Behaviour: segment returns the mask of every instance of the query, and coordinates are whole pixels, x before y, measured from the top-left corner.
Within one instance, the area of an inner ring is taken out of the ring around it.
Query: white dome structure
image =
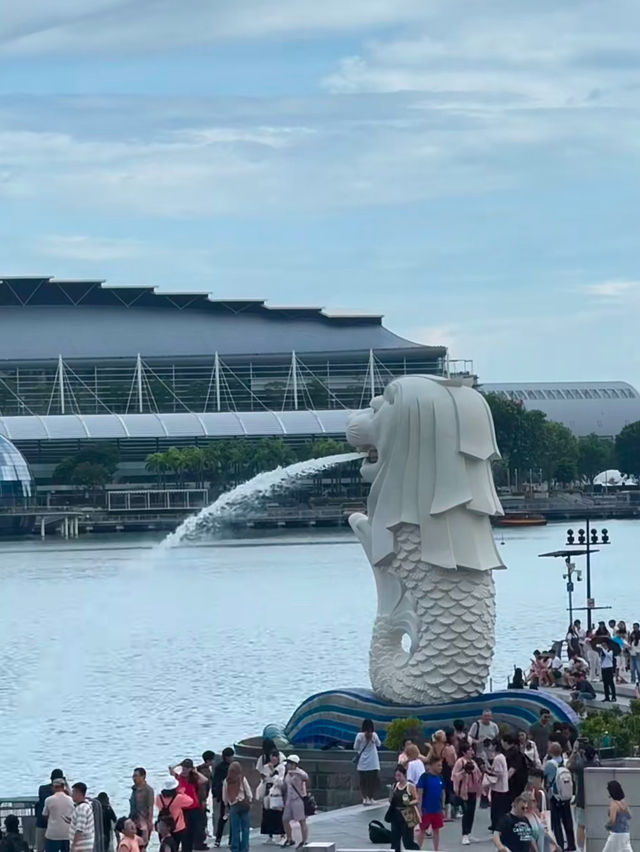
[[[636,485],[637,483],[636,479],[632,476],[628,476],[615,469],[610,469],[602,472],[595,477],[593,484],[603,486],[618,487],[628,485]]]

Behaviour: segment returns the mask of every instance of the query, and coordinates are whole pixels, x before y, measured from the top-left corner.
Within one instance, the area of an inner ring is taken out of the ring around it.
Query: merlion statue
[[[491,460],[499,458],[491,414],[485,399],[475,390],[454,380],[416,374],[392,381],[367,409],[352,415],[347,426],[347,440],[357,449],[369,451],[360,474],[371,484],[367,514],[353,513],[349,520],[372,566],[378,591],[378,607],[370,650],[370,676],[374,693],[391,702],[423,704],[449,702],[482,694],[488,677],[494,648],[495,594],[492,570],[505,567],[497,553],[489,518],[503,512],[492,481]]]

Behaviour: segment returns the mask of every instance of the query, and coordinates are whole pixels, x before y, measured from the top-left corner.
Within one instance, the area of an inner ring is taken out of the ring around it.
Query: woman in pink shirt
[[[171,833],[176,843],[177,849],[180,849],[182,843],[185,835],[185,821],[183,809],[193,808],[193,798],[178,789],[178,780],[174,777],[170,777],[165,781],[160,794],[156,796],[155,805],[159,812],[164,809],[169,811],[173,824],[173,828]]]
[[[452,782],[454,794],[462,801],[462,845],[470,845],[470,836],[474,819],[478,794],[481,792],[482,782],[482,773],[478,766],[473,758],[473,751],[470,743],[460,743],[460,756],[456,761],[452,770]]]

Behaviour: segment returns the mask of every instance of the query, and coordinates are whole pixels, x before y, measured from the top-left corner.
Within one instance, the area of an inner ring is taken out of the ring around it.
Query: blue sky
[[[102,278],[122,284],[155,284],[173,289],[208,289],[217,296],[255,296],[280,304],[311,304],[385,314],[388,327],[415,340],[450,345],[452,357],[471,358],[483,380],[627,379],[640,386],[638,212],[640,208],[640,55],[636,46],[640,7],[631,0],[517,0],[129,0],[33,0],[4,10],[0,23],[0,273]]]

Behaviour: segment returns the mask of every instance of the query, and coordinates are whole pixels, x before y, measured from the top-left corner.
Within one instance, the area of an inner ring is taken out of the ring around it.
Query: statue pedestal
[[[463,719],[468,727],[480,716],[483,709],[488,708],[492,710],[494,721],[507,724],[516,729],[526,729],[539,718],[542,707],[549,709],[553,719],[577,725],[579,720],[576,714],[562,699],[542,690],[506,690],[484,694],[477,697],[440,705],[410,705],[392,704],[376,696],[371,690],[354,688],[333,690],[315,694],[304,701],[294,713],[285,728],[286,737],[295,745],[319,748],[331,744],[339,744],[350,749],[365,717],[372,719],[376,730],[382,736],[394,719],[414,717],[423,722],[427,736],[439,728],[451,727],[454,719]]]

